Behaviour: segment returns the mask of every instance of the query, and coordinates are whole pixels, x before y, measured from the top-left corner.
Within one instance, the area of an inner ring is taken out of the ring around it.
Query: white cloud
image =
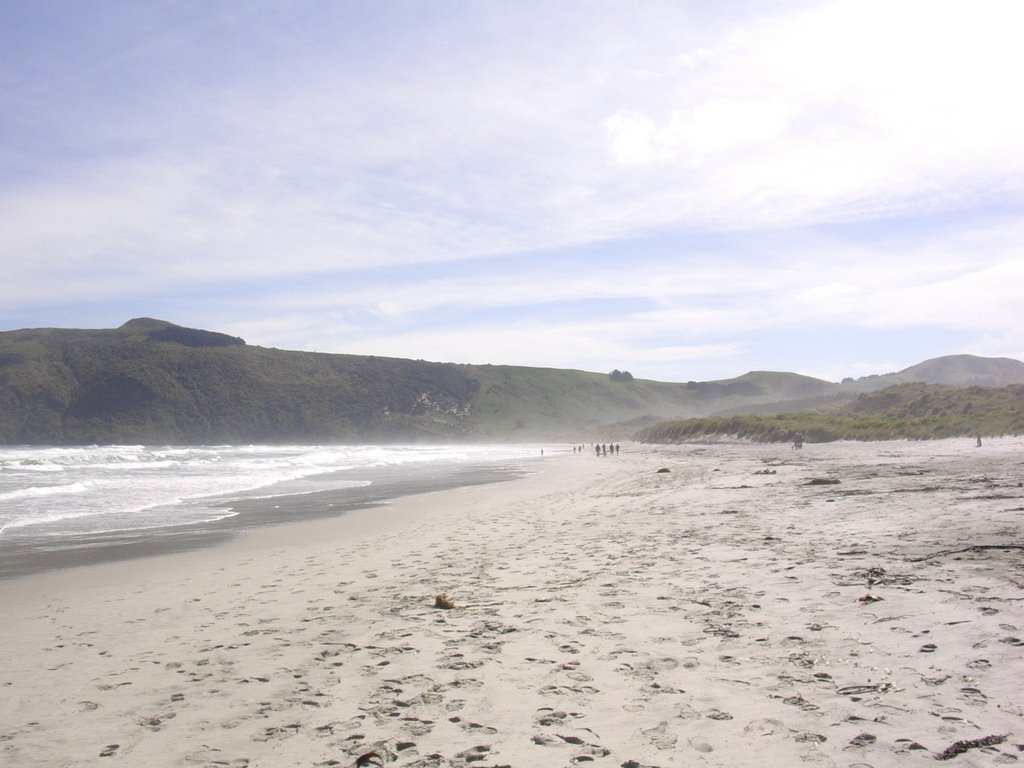
[[[740,150],[753,145],[766,144],[780,136],[788,120],[785,110],[779,105],[766,102],[746,102],[717,98],[698,105],[688,112],[674,110],[662,126],[645,114],[623,111],[617,112],[606,121],[612,155],[623,165],[647,165],[657,162],[677,162],[696,164],[726,152]]]
[[[1024,6],[1013,2],[986,2],[969,6],[958,2],[876,2],[872,0],[843,0],[752,22],[731,36],[731,44],[703,52],[698,63],[681,71],[669,66],[641,98],[646,107],[614,111],[606,120],[609,156],[622,166],[645,166],[649,220],[672,218],[716,227],[729,220],[771,226],[825,220],[853,220],[905,210],[953,207],[1008,185],[1019,194],[1024,158],[1016,148],[1024,126],[1024,104],[1008,95],[1015,91],[1016,72],[1024,70],[1024,51],[1014,38],[1024,19]],[[651,175],[651,166],[663,166],[660,175]]]
[[[749,333],[830,324],[856,328],[935,328],[976,332],[990,349],[1019,349],[1021,226],[1015,215],[1024,182],[1024,103],[1015,97],[1024,51],[1016,39],[1024,11],[1019,2],[837,0],[718,6],[675,2],[588,4],[473,4],[396,27],[368,12],[365,39],[352,40],[346,27],[275,26],[273,14],[237,11],[176,31],[154,22],[150,40],[131,38],[130,65],[60,72],[64,58],[46,58],[60,85],[50,113],[33,100],[55,83],[44,80],[3,97],[37,122],[47,154],[12,139],[0,159],[27,156],[26,178],[0,180],[1,303],[7,310],[208,293],[222,294],[210,310],[246,338],[286,346],[453,359],[490,350],[495,359],[550,364],[570,349],[583,366],[618,360],[745,354]],[[520,324],[543,304],[597,301],[629,304],[613,323],[541,326],[503,333],[494,321],[488,343],[465,328],[445,328],[442,313],[502,312]],[[220,33],[225,67],[187,67],[176,53],[199,55],[210,31]],[[858,231],[820,230],[832,222],[862,222]],[[335,24],[352,10],[343,3],[325,15]],[[429,266],[473,261],[463,274]],[[941,221],[961,214],[968,222],[963,232]],[[76,141],[50,130],[73,123]],[[518,252],[527,266],[516,270],[505,257]],[[247,59],[252,44],[271,62]],[[409,264],[413,280],[391,268]]]
[[[1018,161],[1017,138],[1024,129],[1024,108],[1011,98],[1024,55],[1012,37],[1017,4],[884,3],[865,1],[778,7],[729,21],[696,19],[690,8],[652,3],[641,15],[613,4],[583,18],[541,6],[535,19],[506,8],[460,18],[408,60],[362,60],[356,76],[332,48],[296,47],[292,75],[248,81],[228,78],[193,84],[183,107],[198,111],[192,122],[159,105],[138,111],[120,131],[137,151],[6,193],[13,228],[0,243],[0,253],[32,253],[38,262],[101,259],[127,247],[140,264],[139,275],[218,280],[225,274],[290,274],[377,264],[459,259],[643,234],[653,227],[740,228],[866,217],[914,206],[956,205],[958,197],[1001,186]],[[133,66],[151,66],[142,45]],[[187,267],[166,275],[182,259]]]
[[[609,135],[610,149],[616,161],[624,165],[645,165],[664,158],[666,151],[656,145],[663,142],[659,139],[660,131],[654,119],[646,115],[621,109],[606,120],[606,127]]]

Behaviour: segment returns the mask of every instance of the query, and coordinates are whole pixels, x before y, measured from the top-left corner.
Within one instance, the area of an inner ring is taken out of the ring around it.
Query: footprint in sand
[[[868,733],[861,733],[852,739],[849,743],[846,749],[865,747],[875,743],[877,741],[877,737]]]
[[[928,749],[917,742],[910,739],[900,738],[895,740],[897,747],[896,749],[897,753],[901,753],[911,751],[922,751]]]
[[[743,729],[744,733],[758,737],[762,737],[779,735],[779,736],[787,734],[788,730],[784,724],[780,721],[775,719],[766,718],[754,720],[747,724]]]
[[[559,665],[559,670],[565,672],[567,677],[572,680],[578,682],[589,682],[593,680],[593,677],[577,670],[580,664],[578,661],[571,661]]]
[[[423,736],[428,734],[434,729],[434,721],[421,719],[414,717],[405,717],[400,720],[402,728],[412,736]]]
[[[972,704],[980,705],[985,703],[988,701],[988,697],[977,688],[969,687],[959,689],[961,694],[960,698]]]
[[[653,744],[658,750],[668,750],[675,747],[678,739],[676,735],[669,732],[667,721],[662,721],[656,726],[647,730],[642,729],[641,734]]]
[[[570,734],[556,734],[555,736],[537,735],[532,737],[533,743],[539,746],[558,748],[571,747],[575,753],[569,762],[576,763],[590,762],[597,758],[605,757],[610,754],[609,750],[597,744],[589,743],[582,737]],[[583,730],[593,737],[593,732],[588,729]]]
[[[497,729],[474,722],[467,722],[457,716],[449,717],[449,721],[457,725],[465,731],[479,733],[487,735],[494,735],[498,733]]]
[[[695,751],[702,753],[709,753],[713,751],[713,747],[708,743],[698,739],[690,739],[688,743]]]
[[[802,732],[793,737],[795,741],[801,743],[822,743],[826,741],[827,737],[820,734],[809,732]]]
[[[568,720],[581,718],[584,714],[575,712],[567,712],[546,707],[537,710],[534,719],[538,724],[543,726],[562,725]]]
[[[164,721],[172,719],[177,715],[173,712],[170,712],[143,718],[138,722],[146,729],[152,731],[159,731]]]
[[[264,742],[272,740],[281,740],[290,738],[298,734],[302,724],[294,723],[283,726],[265,728],[263,732],[253,737],[255,741],[260,741]]]
[[[451,763],[452,766],[468,766],[486,759],[491,750],[490,745],[479,745],[456,754]]]
[[[704,717],[708,719],[723,721],[733,719],[733,715],[714,708],[704,714]]]

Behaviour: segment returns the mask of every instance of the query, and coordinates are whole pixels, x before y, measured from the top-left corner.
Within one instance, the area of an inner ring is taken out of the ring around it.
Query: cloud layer
[[[638,375],[681,380],[735,375],[758,365],[832,376],[954,352],[1024,354],[1023,304],[1012,289],[1020,279],[1024,109],[1015,95],[1024,54],[1014,37],[1024,18],[1019,2],[840,2],[705,3],[372,3],[218,6],[188,2],[152,8],[121,2],[87,10],[74,3],[0,10],[0,260],[0,325],[10,328],[36,324],[110,325],[142,313],[242,334],[256,344],[449,360],[631,370]]]

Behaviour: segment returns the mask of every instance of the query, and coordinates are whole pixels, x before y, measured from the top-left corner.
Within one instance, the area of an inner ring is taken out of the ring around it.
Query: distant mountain
[[[667,420],[635,430],[634,439],[651,443],[676,443],[725,439],[742,439],[761,442],[792,441],[797,434],[809,442],[824,442],[843,439],[852,440],[930,439],[980,435],[991,436],[1024,434],[1024,384],[1001,387],[960,387],[916,382],[898,385],[858,395],[854,399],[814,409],[770,415],[745,415]]]
[[[596,373],[573,370],[492,365],[461,365],[379,357],[285,351],[248,345],[242,339],[217,332],[188,328],[152,318],[137,318],[114,330],[32,329],[0,333],[0,444],[323,442],[579,439],[630,419],[636,425],[742,409],[753,412],[776,412],[793,403],[822,402],[853,397],[894,376],[920,377],[941,375],[970,385],[1016,375],[1024,382],[1024,363],[961,356],[930,361],[898,373],[837,384],[795,374],[759,371],[723,381],[670,383],[634,379],[628,372]]]
[[[863,377],[858,379],[848,378],[838,384],[829,384],[822,392],[815,392],[809,387],[805,396],[785,396],[774,402],[758,402],[727,406],[709,413],[714,416],[757,415],[800,412],[853,401],[860,395],[901,385],[914,383],[944,385],[957,388],[972,387],[1000,388],[1024,383],[1024,362],[1009,358],[987,358],[969,355],[954,355],[931,359],[897,372]]]
[[[914,383],[939,384],[956,387],[976,386],[985,387],[1001,387],[1024,383],[1024,362],[1009,358],[987,358],[968,355],[953,355],[928,360],[898,372],[859,380],[853,384],[870,382],[870,389],[879,389],[897,384]]]

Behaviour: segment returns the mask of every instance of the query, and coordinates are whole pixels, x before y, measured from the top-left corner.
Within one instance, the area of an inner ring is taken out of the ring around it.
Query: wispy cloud
[[[603,368],[627,357],[669,376],[672,361],[703,354],[709,365],[744,369],[761,331],[781,333],[813,324],[855,329],[966,330],[991,351],[1024,349],[1020,302],[1009,288],[1020,274],[1024,109],[1014,97],[1024,54],[1015,37],[1024,16],[1019,2],[836,0],[831,2],[644,3],[378,4],[306,2],[298,7],[106,4],[94,13],[69,2],[54,22],[28,8],[0,10],[0,144],[1,323],[14,328],[58,306],[87,326],[96,313],[150,314],[153,306],[177,308],[182,322],[246,331],[260,343],[457,360],[485,351],[492,361]]]

